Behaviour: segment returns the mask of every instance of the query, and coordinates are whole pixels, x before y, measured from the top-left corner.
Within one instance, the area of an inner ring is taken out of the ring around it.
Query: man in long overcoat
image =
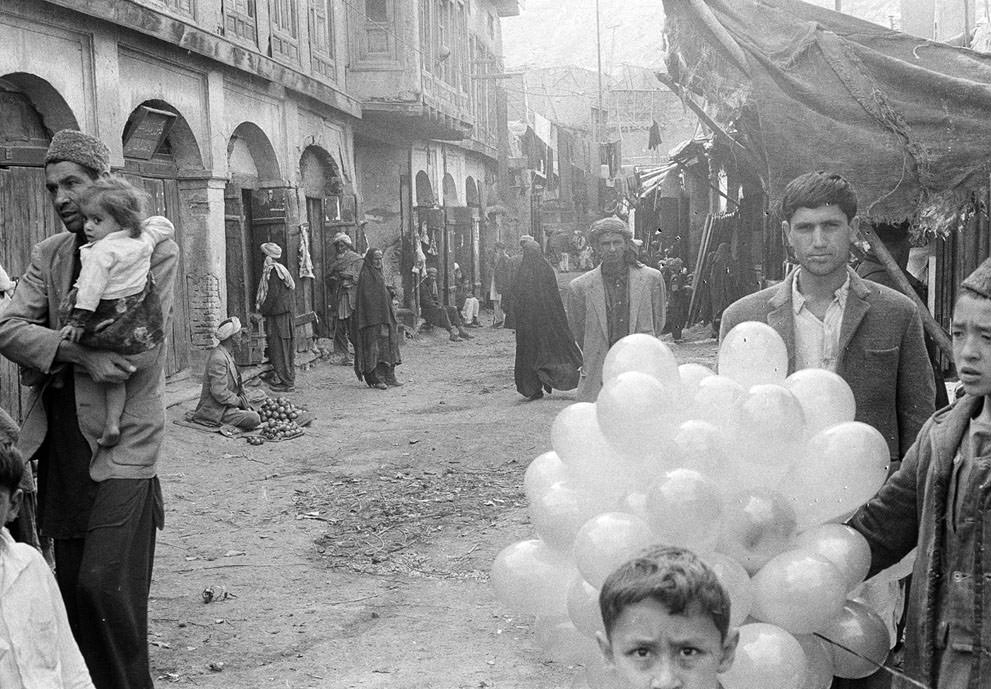
[[[589,243],[597,249],[602,261],[598,267],[576,278],[569,284],[566,302],[567,317],[572,333],[582,349],[583,367],[576,397],[578,401],[595,401],[602,386],[602,367],[609,348],[624,336],[635,333],[645,333],[659,338],[664,328],[666,302],[664,282],[660,272],[639,262],[632,243],[632,232],[620,218],[611,217],[596,221],[589,229]]]

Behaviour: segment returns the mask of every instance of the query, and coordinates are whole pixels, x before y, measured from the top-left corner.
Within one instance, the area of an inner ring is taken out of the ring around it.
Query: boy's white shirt
[[[0,686],[4,689],[94,689],[88,670],[70,630],[64,604],[55,579],[47,563],[39,552],[28,544],[16,543],[4,527],[0,532]]]

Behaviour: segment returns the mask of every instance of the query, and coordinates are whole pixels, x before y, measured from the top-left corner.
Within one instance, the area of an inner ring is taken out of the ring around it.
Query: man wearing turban
[[[240,344],[242,336],[242,327],[238,317],[230,317],[219,325],[215,334],[218,344],[210,353],[207,359],[199,403],[194,413],[194,420],[209,425],[229,424],[245,430],[255,429],[261,422],[260,415],[254,411],[245,394],[242,378],[231,351]]]
[[[79,197],[100,177],[109,173],[109,149],[97,138],[73,129],[56,132],[45,156],[45,178],[53,206],[66,230],[34,245],[31,260],[0,320],[0,353],[21,366],[23,381],[32,386],[18,448],[26,458],[38,460],[38,522],[42,535],[53,539],[57,578],[73,630],[96,687],[100,689],[146,689],[152,687],[147,640],[147,609],[157,530],[163,526],[164,505],[156,468],[165,431],[164,378],[165,347],[153,364],[136,370],[123,355],[80,345],[60,338],[58,306],[80,270],[79,248],[86,243]],[[157,244],[152,254],[151,269],[168,333],[179,254],[178,244],[168,238]],[[127,395],[118,444],[110,448],[98,444],[106,414],[102,383],[125,383]]]
[[[590,227],[588,241],[602,259],[599,266],[575,279],[569,284],[566,306],[568,320],[573,334],[583,352],[583,367],[576,397],[578,401],[594,402],[602,386],[602,367],[609,348],[621,338],[634,333],[645,333],[659,338],[664,327],[666,298],[663,277],[658,270],[645,266],[639,261],[632,241],[633,237],[625,222],[614,216],[595,221]]]
[[[332,240],[337,254],[330,265],[325,280],[330,291],[328,309],[333,331],[335,353],[342,354],[342,365],[351,365],[349,349],[351,317],[356,307],[358,279],[364,263],[361,255],[354,251],[351,238],[344,232],[338,232]]]
[[[265,320],[265,327],[268,358],[272,367],[272,373],[268,381],[271,388],[276,391],[290,391],[294,389],[295,379],[294,357],[295,353],[295,310],[294,297],[295,283],[287,268],[276,260],[282,256],[282,248],[274,242],[265,242],[260,247],[265,259],[256,297],[256,307]]]

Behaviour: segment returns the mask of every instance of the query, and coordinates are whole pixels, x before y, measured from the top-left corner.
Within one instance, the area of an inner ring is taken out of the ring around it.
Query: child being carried
[[[151,257],[157,243],[174,236],[174,227],[168,219],[160,216],[144,217],[142,202],[147,195],[122,178],[109,177],[98,180],[87,189],[80,200],[81,212],[85,219],[84,232],[88,242],[79,248],[81,267],[78,279],[60,307],[61,338],[95,349],[111,351],[127,356],[130,363],[137,368],[146,367],[157,360],[164,337],[164,318],[151,271]],[[105,395],[107,415],[99,445],[106,447],[116,445],[120,437],[120,417],[126,401],[126,383],[102,384]]]

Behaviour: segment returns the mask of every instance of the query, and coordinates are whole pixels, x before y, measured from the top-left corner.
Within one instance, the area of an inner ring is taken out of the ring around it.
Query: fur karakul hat
[[[73,162],[90,169],[99,174],[108,173],[110,169],[110,153],[108,147],[100,140],[92,136],[76,130],[65,129],[58,132],[53,136],[44,160],[45,165],[60,162]]]
[[[965,278],[961,284],[961,288],[987,299],[991,299],[991,257],[980,264],[969,276]]]

